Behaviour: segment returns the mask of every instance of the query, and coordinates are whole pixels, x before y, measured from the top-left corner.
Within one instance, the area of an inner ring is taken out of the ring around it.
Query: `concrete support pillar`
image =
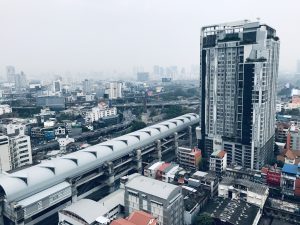
[[[192,146],[193,142],[192,137],[192,127],[190,126],[188,126],[188,130],[189,140],[189,144],[190,148],[194,147]]]
[[[177,158],[178,150],[178,134],[176,131],[174,134],[174,146],[176,158]]]
[[[138,173],[142,174],[142,152],[139,148],[136,152],[137,169]]]
[[[157,140],[156,143],[157,154],[157,158],[160,162],[162,159],[162,154],[161,149],[162,151],[161,146],[161,140]]]
[[[0,199],[0,225],[4,225],[3,213],[4,203],[4,199],[2,196]]]
[[[77,192],[76,183],[73,183],[72,186],[72,191],[71,189],[72,193],[72,203],[77,202]]]
[[[112,162],[108,162],[108,181],[109,191],[111,194],[114,190],[115,192],[115,186],[114,182],[115,182],[114,170],[114,166]]]

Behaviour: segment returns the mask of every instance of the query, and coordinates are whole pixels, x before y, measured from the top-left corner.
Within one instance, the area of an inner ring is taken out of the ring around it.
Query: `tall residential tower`
[[[279,39],[276,35],[276,31],[268,25],[257,22],[251,22],[247,20],[235,22],[219,24],[203,27],[201,31],[201,47],[200,54],[201,58],[200,67],[200,86],[201,90],[200,115],[201,141],[200,139],[201,150],[203,148],[207,157],[214,151],[223,149],[227,152],[228,164],[234,163],[242,166],[248,168],[258,169],[265,164],[271,162],[273,155],[275,128],[275,111],[276,85],[278,73],[279,49]]]

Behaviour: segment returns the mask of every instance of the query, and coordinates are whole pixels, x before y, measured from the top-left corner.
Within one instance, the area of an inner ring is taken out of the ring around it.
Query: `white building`
[[[113,116],[117,115],[117,108],[115,107],[110,108],[104,103],[99,103],[98,107],[93,107],[89,112],[88,110],[85,114],[85,121],[88,123],[92,123],[96,121],[98,121],[102,118],[106,117]]]
[[[125,194],[124,188],[121,188],[116,191],[103,198],[98,202],[88,199],[82,199],[59,211],[59,225],[88,225],[90,224],[97,225],[109,224],[112,220],[120,217],[124,210],[124,192]]]
[[[272,162],[272,158],[274,146],[275,136],[276,90],[277,84],[280,42],[275,29],[264,23],[245,20],[228,23],[216,24],[203,27],[201,31],[200,58],[200,87],[202,95],[200,102],[201,134],[200,148],[206,151],[207,155],[211,155],[214,150],[214,145],[217,139],[222,138],[219,142],[223,149],[227,152],[228,162],[240,165],[246,168],[259,169],[263,166]]]
[[[1,171],[7,171],[18,168],[19,167],[32,164],[32,153],[31,148],[30,137],[25,135],[21,135],[15,136],[10,137],[2,135],[1,137],[0,135],[0,157],[1,163],[0,165]]]
[[[227,153],[223,150],[217,150],[212,153],[210,157],[210,163],[209,165],[210,171],[213,171],[217,173],[217,174],[221,174],[226,170],[227,164]]]
[[[269,189],[267,186],[257,183],[252,182],[248,180],[242,179],[236,179],[229,177],[224,177],[222,181],[219,183],[218,192],[219,197],[222,197],[234,199],[240,199],[245,201],[248,203],[254,204],[262,209],[269,194]]]
[[[115,99],[122,98],[122,90],[123,84],[120,82],[110,82],[107,86],[105,92],[107,95],[108,93],[109,99]]]
[[[12,113],[12,108],[7,104],[3,104],[5,105],[0,105],[0,115],[9,114],[7,113]]]
[[[26,125],[20,122],[15,121],[11,121],[7,123],[2,123],[0,124],[0,128],[3,134],[8,135],[25,135]]]
[[[66,151],[66,146],[71,143],[73,143],[76,141],[74,140],[76,139],[67,137],[65,138],[58,138],[57,140],[59,144],[61,152],[62,151]]]

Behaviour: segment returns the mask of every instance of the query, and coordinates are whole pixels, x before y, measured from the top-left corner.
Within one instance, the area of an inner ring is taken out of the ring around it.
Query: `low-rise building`
[[[300,152],[299,150],[295,151],[289,149],[285,149],[280,155],[277,155],[277,161],[281,161],[284,164],[291,164],[298,165],[300,162]]]
[[[252,182],[248,180],[240,179],[236,179],[228,177],[224,177],[222,181],[219,183],[218,192],[218,196],[221,197],[233,199],[238,199],[243,200],[248,203],[254,204],[262,209],[264,205],[269,194],[269,188],[265,185]]]
[[[82,199],[74,203],[59,211],[59,224],[62,225],[105,225],[110,223],[114,219],[122,217],[124,212],[124,195],[125,191],[124,188],[121,188],[116,191],[103,198],[99,202],[88,199]]]
[[[94,107],[90,110],[86,110],[84,114],[84,118],[86,123],[91,123],[96,122],[103,118],[112,116],[116,116],[117,114],[117,109],[116,107],[112,107],[110,108],[104,103],[99,103],[97,107]]]
[[[218,189],[218,185],[219,183],[217,175],[213,172],[208,172],[196,171],[188,180],[188,185],[196,189],[200,188],[204,190],[206,190],[210,193],[210,197],[212,198],[217,195]]]
[[[258,206],[252,204],[248,204],[246,201],[233,199],[225,199],[220,197],[215,199],[211,200],[202,212],[207,214],[211,216],[214,220],[215,224],[238,225],[257,225],[261,217],[262,211]]]
[[[25,135],[9,136],[1,135],[0,138],[0,167],[1,171],[7,171],[15,169],[19,167],[32,164],[32,153],[31,148],[30,137]]]
[[[220,177],[226,169],[227,165],[227,153],[223,150],[217,150],[213,152],[210,157],[210,162],[209,167],[210,171],[213,171],[216,172]]]
[[[295,151],[300,151],[300,127],[298,125],[292,124],[294,125],[291,125],[287,133],[286,146],[287,149]]]
[[[171,184],[167,183],[143,176],[139,174],[134,174],[130,176],[134,177],[125,183],[125,214],[128,215],[137,210],[142,210],[150,213],[156,218],[160,225],[167,225],[171,224],[176,225],[183,225],[183,199],[181,187]]]
[[[191,170],[195,171],[199,169],[199,163],[201,162],[202,156],[201,152],[197,147],[191,148],[182,147],[178,147],[177,156],[177,161],[181,167],[185,168],[187,170]]]
[[[204,191],[201,187],[197,189],[189,186],[183,185],[182,187],[182,191],[184,198],[184,225],[191,225],[197,216],[200,210],[204,208],[207,203],[210,196],[210,195],[209,191],[205,190]]]
[[[286,195],[290,195],[292,196],[297,195],[295,196],[300,196],[300,164],[296,165],[288,164],[284,164],[283,169],[282,167],[281,183],[282,193]]]
[[[0,105],[0,115],[2,115],[12,113],[12,108],[7,104],[3,104],[5,105]]]

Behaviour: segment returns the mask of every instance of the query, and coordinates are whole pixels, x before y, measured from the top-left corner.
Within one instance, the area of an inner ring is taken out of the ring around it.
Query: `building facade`
[[[256,22],[250,22],[246,20],[236,22],[221,24],[203,27],[201,31],[201,44],[200,81],[201,97],[200,104],[201,132],[200,149],[204,150],[207,158],[215,149],[224,149],[227,153],[228,163],[233,163],[248,168],[257,169],[270,162],[273,157],[273,153],[275,130],[276,94],[276,85],[278,73],[279,49],[279,39],[276,35],[276,31],[267,25]]]
[[[4,135],[0,136],[0,159],[1,161],[0,166],[1,171],[7,171],[18,168],[19,167],[32,164],[32,153],[31,148],[30,137],[25,135],[11,136],[7,136]]]
[[[179,164],[179,165],[188,170],[192,170],[194,171],[198,170],[199,166],[199,162],[200,163],[202,158],[201,151],[197,148],[196,147],[191,149],[192,148],[178,147],[177,156],[177,161]]]
[[[135,211],[140,210],[146,211],[155,217],[160,225],[167,225],[171,224],[176,225],[183,225],[183,197],[181,187],[167,183],[143,176],[139,174],[134,174],[135,177],[133,178],[125,184],[125,214],[128,215]]]

